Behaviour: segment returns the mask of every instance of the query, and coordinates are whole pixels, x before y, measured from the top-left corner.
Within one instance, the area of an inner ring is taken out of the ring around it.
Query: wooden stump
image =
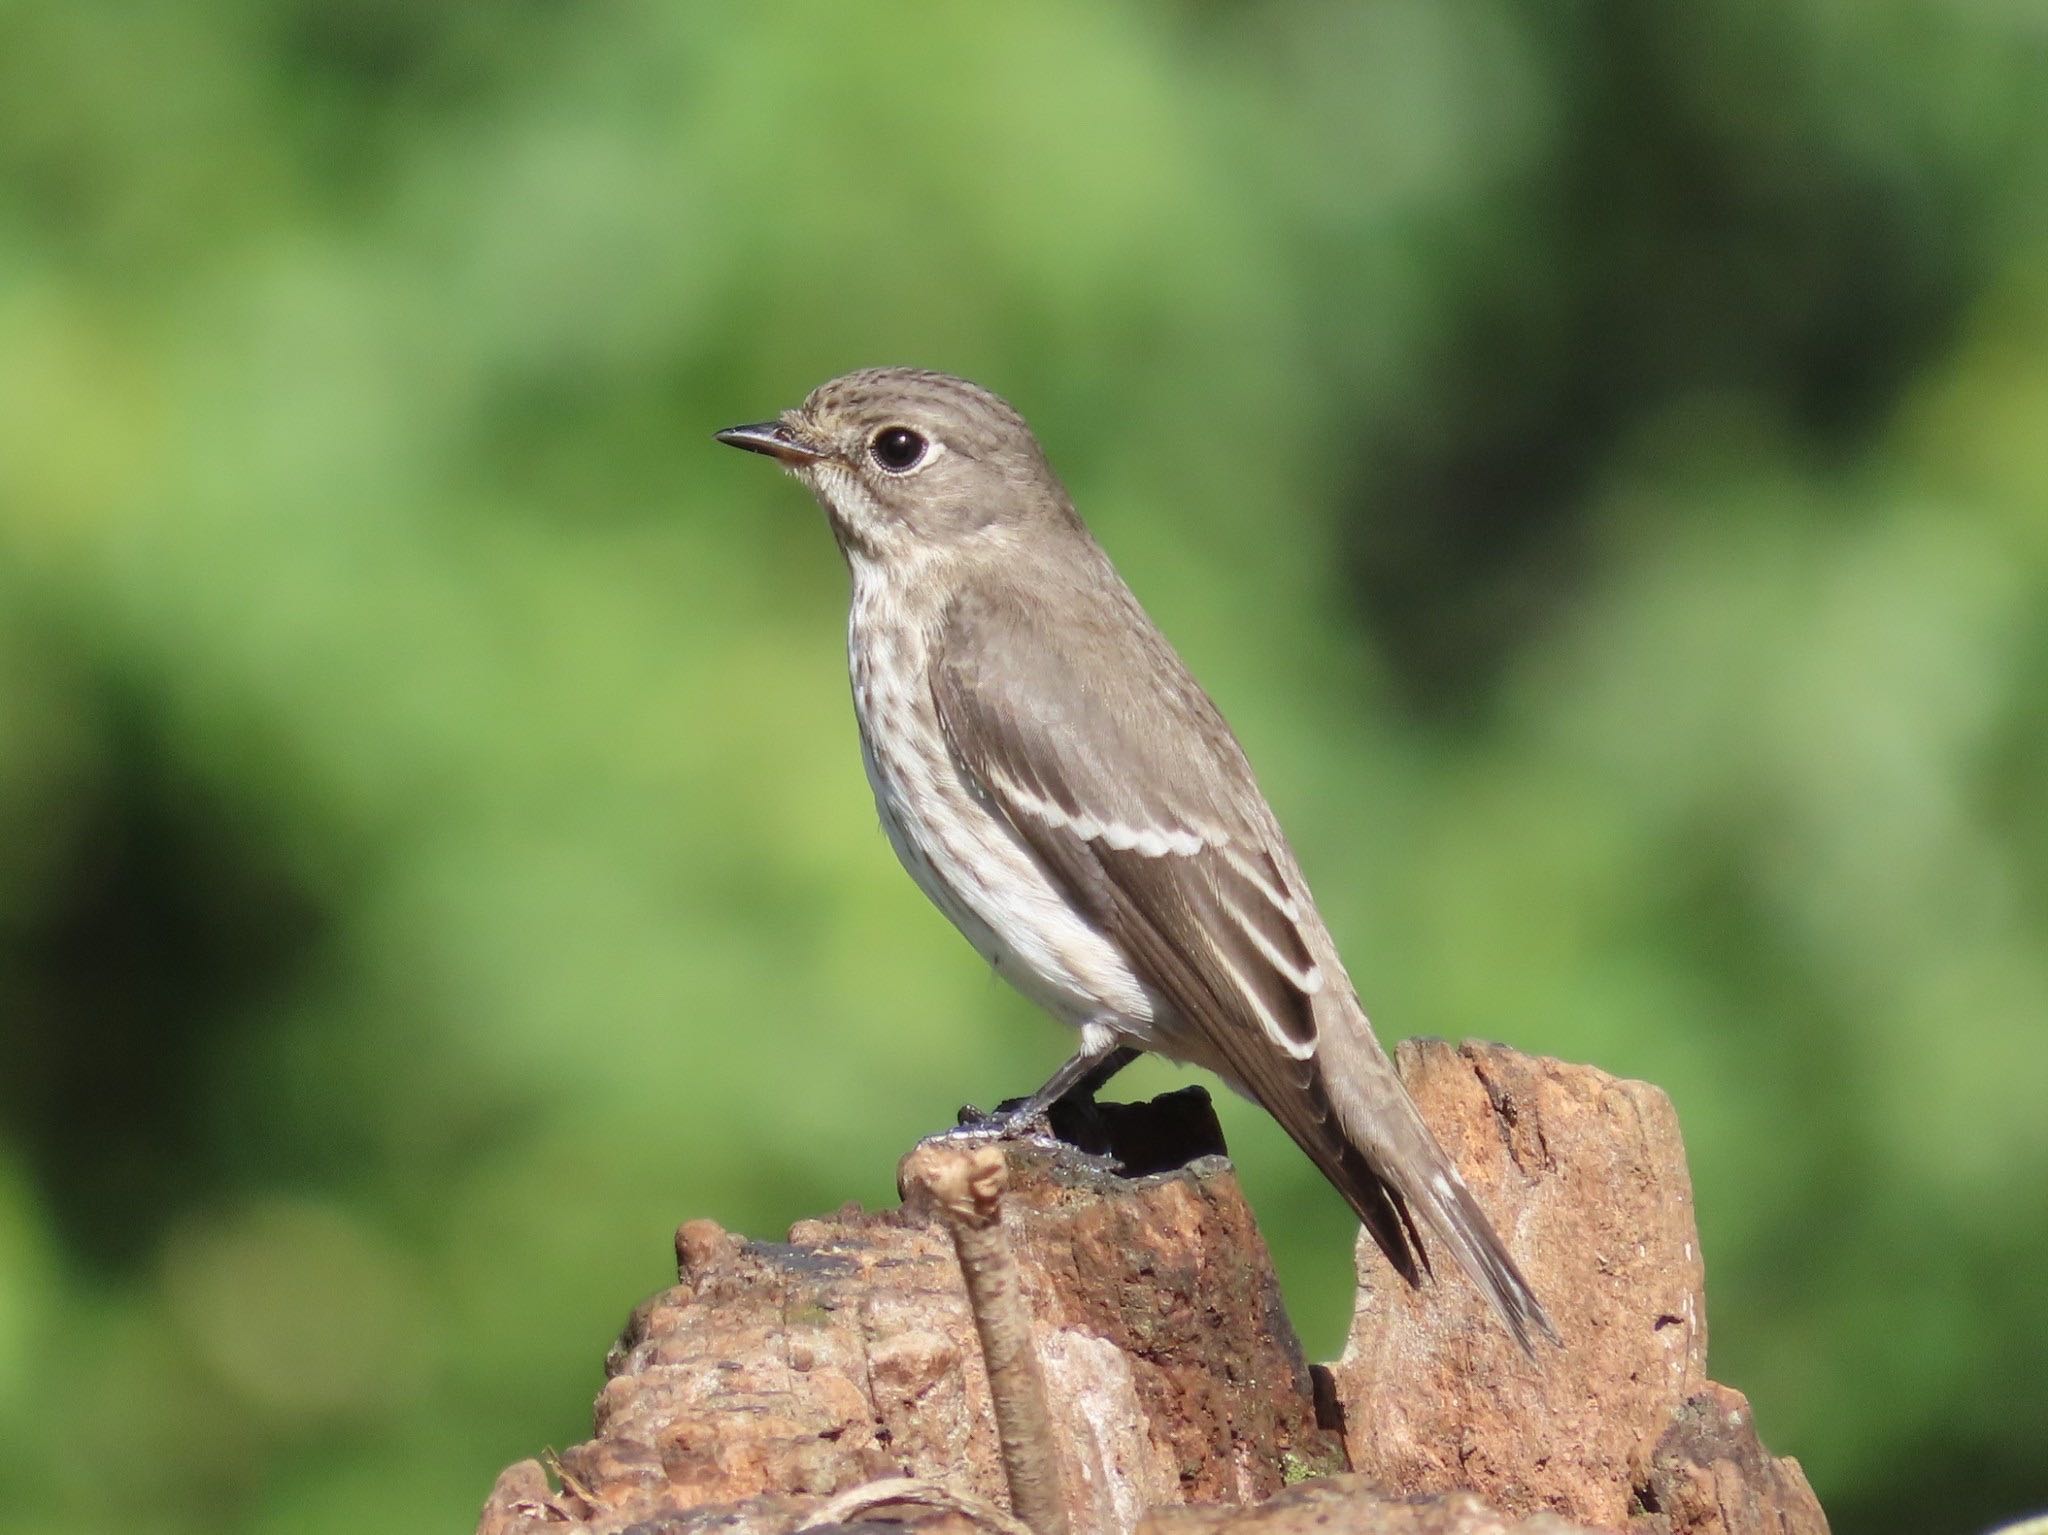
[[[1567,1346],[1527,1360],[1452,1266],[1412,1291],[1361,1241],[1359,1305],[1345,1356],[1327,1372],[1310,1372],[1286,1315],[1266,1249],[1228,1163],[1206,1094],[1191,1088],[1142,1105],[1106,1105],[1061,1122],[1061,1133],[1140,1176],[1076,1151],[1012,1145],[1001,1223],[1017,1262],[1070,1529],[1082,1535],[1563,1535],[1592,1528],[1647,1535],[1825,1535],[1826,1523],[1796,1463],[1767,1454],[1739,1395],[1706,1379],[1703,1274],[1675,1115],[1655,1088],[1494,1047],[1406,1044],[1397,1060],[1419,1103],[1561,1327]],[[1008,1511],[986,1374],[951,1238],[915,1198],[892,1211],[846,1210],[792,1227],[787,1242],[752,1242],[696,1220],[676,1233],[680,1282],[639,1306],[608,1360],[592,1439],[563,1453],[553,1471],[524,1460],[502,1474],[485,1508],[479,1535],[789,1535],[802,1527],[910,1525],[927,1535],[1024,1534]]]

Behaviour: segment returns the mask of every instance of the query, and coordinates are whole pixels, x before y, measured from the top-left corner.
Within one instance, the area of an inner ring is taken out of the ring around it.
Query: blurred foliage
[[[762,1235],[844,1199],[888,1200],[894,1155],[953,1109],[1035,1084],[1066,1042],[995,983],[892,865],[858,766],[840,656],[844,574],[795,486],[708,440],[855,364],[914,361],[985,380],[1030,415],[1097,530],[1245,736],[1384,1030],[1495,1037],[1663,1084],[1687,1126],[1710,1272],[1715,1373],[1752,1394],[1767,1442],[1802,1457],[1840,1529],[1959,1532],[2047,1496],[2048,829],[2048,16],[2031,0],[1779,0],[981,6],[6,0],[0,4],[0,1431],[9,1528],[161,1532],[463,1529],[500,1463],[583,1435],[598,1359],[629,1304],[661,1281],[668,1228],[702,1214]],[[1312,1348],[1341,1339],[1351,1223],[1305,1163],[1253,1110],[1232,1104],[1228,1126]]]

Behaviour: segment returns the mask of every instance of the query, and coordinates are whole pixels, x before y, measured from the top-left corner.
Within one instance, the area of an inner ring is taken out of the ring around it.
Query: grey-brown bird
[[[850,671],[865,765],[890,843],[918,885],[1004,978],[1080,1033],[1079,1051],[1015,1115],[1029,1124],[1069,1091],[1092,1090],[1141,1050],[1209,1069],[1271,1113],[1344,1196],[1397,1270],[1415,1284],[1428,1266],[1426,1239],[1450,1251],[1527,1350],[1534,1332],[1558,1339],[1553,1324],[1413,1104],[1372,1031],[1295,858],[1233,732],[1089,534],[1023,418],[995,394],[944,373],[883,367],[832,379],[777,420],[718,432],[718,441],[773,457],[803,481],[824,509],[851,574]]]

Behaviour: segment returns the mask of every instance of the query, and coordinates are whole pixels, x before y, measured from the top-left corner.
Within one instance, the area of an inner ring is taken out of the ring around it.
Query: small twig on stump
[[[935,1482],[913,1478],[889,1478],[867,1483],[829,1499],[796,1527],[799,1532],[838,1524],[876,1520],[909,1510],[958,1512],[976,1523],[1006,1535],[1034,1535],[1020,1519],[971,1494],[960,1493]]]
[[[1044,1384],[1032,1342],[1030,1316],[1023,1299],[1017,1263],[1001,1224],[1001,1199],[1009,1176],[1002,1150],[994,1146],[962,1148],[928,1144],[915,1150],[902,1164],[902,1181],[926,1191],[951,1232],[982,1349],[1013,1512],[1037,1535],[1070,1535]]]

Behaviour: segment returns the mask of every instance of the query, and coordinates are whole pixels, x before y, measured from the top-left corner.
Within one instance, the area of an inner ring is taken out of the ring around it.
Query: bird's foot
[[[957,1125],[923,1138],[918,1144],[958,1147],[995,1144],[1029,1147],[1078,1161],[1102,1171],[1118,1171],[1116,1159],[1087,1150],[1055,1131],[1052,1121],[1052,1106],[1027,1099],[1007,1102],[991,1113],[966,1105],[959,1110]]]
[[[1118,1170],[1117,1160],[1099,1154],[1108,1148],[1093,1095],[1140,1052],[1132,1046],[1101,1042],[1070,1057],[1039,1090],[1028,1097],[1002,1102],[992,1114],[967,1105],[959,1111],[956,1127],[927,1138],[922,1144],[972,1144],[1009,1143],[1049,1149],[1081,1159],[1105,1171]]]
[[[1061,1144],[1051,1125],[1051,1106],[1030,1099],[1009,1101],[990,1113],[967,1104],[959,1109],[955,1126],[931,1136],[926,1140],[964,1143],[1002,1141],[1049,1145]]]

